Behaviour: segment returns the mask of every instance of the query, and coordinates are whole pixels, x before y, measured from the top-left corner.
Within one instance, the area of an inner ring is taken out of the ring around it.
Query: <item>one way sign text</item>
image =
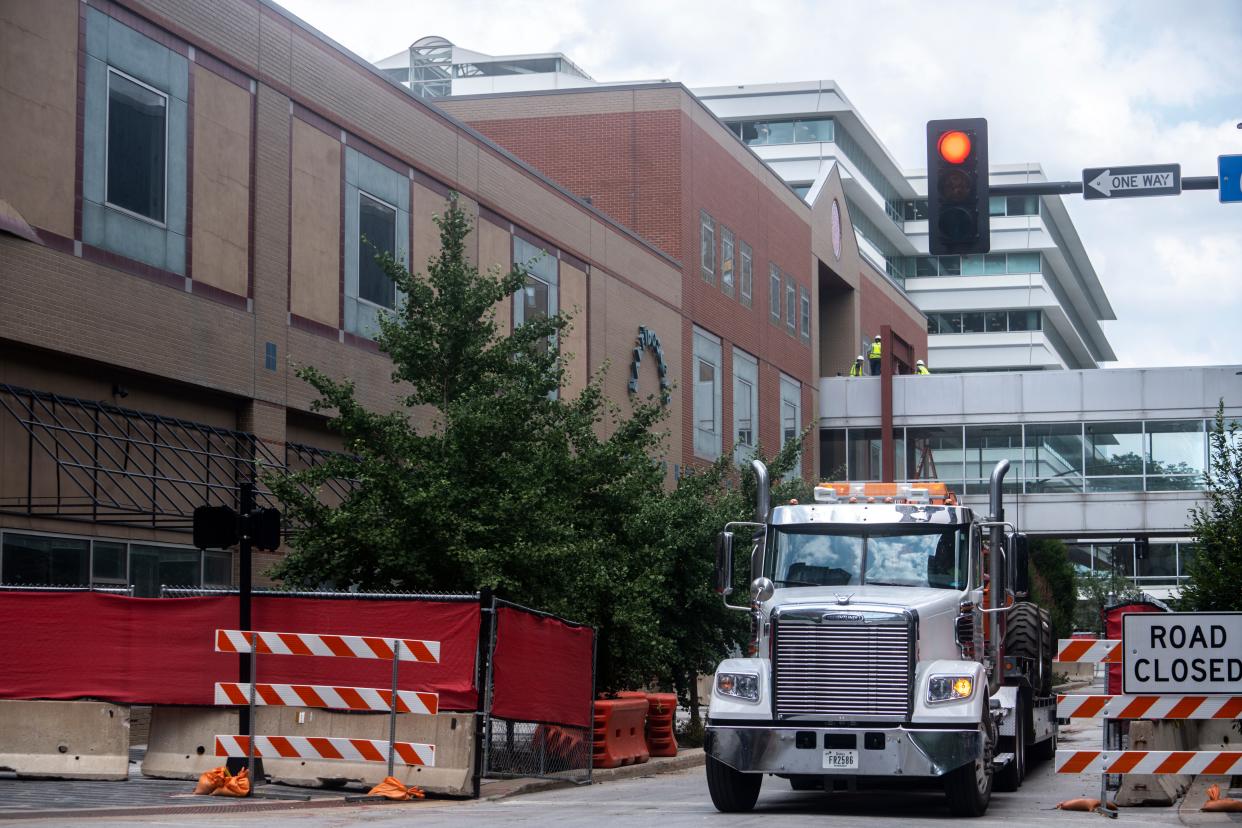
[[[1181,175],[1179,163],[1143,166],[1117,166],[1102,168],[1088,168],[1083,171],[1083,197],[1088,200],[1173,195],[1181,194]]]

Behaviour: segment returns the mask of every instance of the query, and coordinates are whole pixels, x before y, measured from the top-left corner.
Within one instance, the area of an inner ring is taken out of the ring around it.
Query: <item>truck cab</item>
[[[1012,723],[1030,719],[1036,690],[1015,674],[1006,679],[999,655],[986,646],[1004,632],[992,619],[1018,605],[1013,599],[989,613],[989,584],[1002,581],[987,571],[983,541],[999,542],[998,522],[980,519],[940,483],[886,484],[835,483],[816,486],[814,503],[767,506],[766,470],[757,463],[760,497],[755,521],[729,525],[718,541],[717,587],[729,600],[734,546],[750,554],[750,604],[733,606],[752,615],[752,639],[745,657],[725,659],[716,670],[706,730],[707,774],[714,803],[723,811],[749,810],[765,774],[787,778],[795,788],[850,787],[883,778],[942,782],[954,814],[979,815],[986,810],[997,769],[1011,777],[1037,729]],[[997,754],[1019,742],[999,763]]]

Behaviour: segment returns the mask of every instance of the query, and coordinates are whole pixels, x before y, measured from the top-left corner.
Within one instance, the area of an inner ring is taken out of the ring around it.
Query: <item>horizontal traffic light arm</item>
[[[1084,184],[1080,181],[1063,181],[1061,182],[1043,182],[997,185],[990,185],[988,189],[989,195],[1061,195],[1082,194]],[[1219,190],[1219,181],[1217,176],[1200,176],[1198,177],[1182,177],[1181,182],[1182,190]]]

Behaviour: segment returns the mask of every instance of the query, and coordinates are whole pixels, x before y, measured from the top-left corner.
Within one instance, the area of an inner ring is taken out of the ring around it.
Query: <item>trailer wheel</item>
[[[1037,674],[1029,676],[1033,688],[1040,694],[1049,694],[1052,686],[1052,651],[1051,626],[1047,612],[1030,602],[1018,602],[1007,613],[1004,651],[1007,656],[1030,659]]]
[[[752,810],[759,794],[763,779],[763,775],[759,773],[744,773],[736,770],[708,754],[704,760],[709,791],[713,804],[717,810],[725,813],[744,812]]]
[[[961,817],[979,817],[986,813],[993,789],[993,761],[995,734],[990,717],[988,700],[985,696],[983,706],[983,718],[979,726],[984,738],[984,748],[981,756],[974,761],[950,771],[944,778],[944,788],[951,814]]]

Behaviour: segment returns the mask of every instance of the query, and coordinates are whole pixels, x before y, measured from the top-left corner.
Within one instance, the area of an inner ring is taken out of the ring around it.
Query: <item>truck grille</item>
[[[911,663],[911,634],[906,624],[836,623],[791,618],[779,620],[776,626],[774,669],[774,698],[777,717],[793,716],[817,718],[905,720],[908,716]]]

